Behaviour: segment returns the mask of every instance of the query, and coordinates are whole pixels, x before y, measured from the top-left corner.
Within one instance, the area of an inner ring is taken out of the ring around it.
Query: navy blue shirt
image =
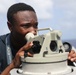
[[[4,36],[0,36],[0,73],[8,66],[7,61],[6,55],[7,57],[6,52],[6,45],[5,40],[7,35],[2,35]]]
[[[6,42],[6,38],[11,34],[8,34],[0,36],[0,73],[8,66],[7,55]],[[17,49],[16,51],[12,46],[10,42],[11,53],[13,54],[11,54],[12,56],[12,60],[14,58],[16,53],[17,53]],[[10,38],[9,39],[10,41]],[[10,56],[10,57],[11,57],[11,56]]]
[[[7,48],[7,45],[6,40],[8,36],[10,36],[10,34],[5,34],[7,35],[0,36],[0,73],[11,63],[13,58],[14,58],[17,51],[12,47],[11,43],[9,43],[10,47],[10,50],[11,54],[9,56],[11,59],[10,63],[8,63],[9,59],[7,56],[8,56],[8,52],[6,46]],[[10,42],[10,37],[9,37],[7,41]],[[11,58],[11,56],[12,56],[12,57]]]

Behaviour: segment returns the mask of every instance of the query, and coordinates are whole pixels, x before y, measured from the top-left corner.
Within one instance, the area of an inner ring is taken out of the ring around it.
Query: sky
[[[55,30],[58,30],[62,32],[62,34],[61,38],[64,39],[76,39],[76,0],[0,0],[0,35],[2,35],[10,32],[7,26],[7,11],[10,6],[15,3],[23,2],[28,4],[32,6],[35,10],[38,18],[39,24],[39,28],[48,28],[46,27],[51,28]]]

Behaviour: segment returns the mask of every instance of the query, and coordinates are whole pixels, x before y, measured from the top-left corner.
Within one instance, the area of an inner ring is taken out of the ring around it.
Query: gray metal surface
[[[18,74],[17,71],[19,69],[13,69],[12,71],[11,69],[11,73],[10,71],[11,75],[24,75],[22,74]],[[76,67],[71,67],[73,68],[73,72],[66,74],[63,75],[76,75]],[[46,75],[50,75],[52,74],[48,74]],[[29,75],[30,75],[30,74],[29,73]]]

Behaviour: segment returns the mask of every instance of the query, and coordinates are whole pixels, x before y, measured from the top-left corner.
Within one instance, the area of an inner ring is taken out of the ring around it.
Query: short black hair
[[[13,15],[19,11],[31,11],[35,12],[34,8],[31,6],[24,3],[18,3],[14,4],[8,9],[7,14],[7,20],[11,23],[13,23],[14,19],[13,20]]]

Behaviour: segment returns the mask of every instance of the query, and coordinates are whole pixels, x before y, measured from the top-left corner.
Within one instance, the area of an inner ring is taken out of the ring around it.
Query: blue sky
[[[13,4],[19,2],[23,2],[28,4],[32,6],[36,11],[38,17],[39,23],[39,28],[42,28],[51,27],[52,29],[59,30],[62,32],[62,39],[76,39],[76,7],[75,9],[76,5],[76,0],[0,0],[0,35],[1,35],[5,34],[9,32],[7,25],[7,18],[6,14],[9,7]]]

